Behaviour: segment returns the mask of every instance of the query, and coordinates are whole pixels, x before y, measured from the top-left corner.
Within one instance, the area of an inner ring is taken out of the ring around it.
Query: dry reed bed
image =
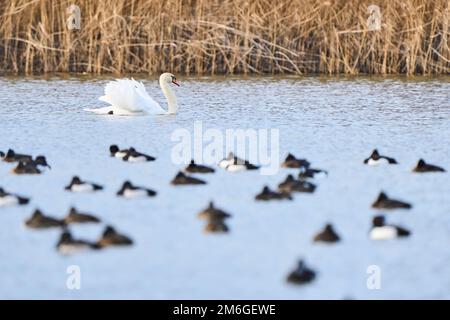
[[[163,71],[200,74],[267,73],[284,73],[305,74],[309,73],[348,74],[368,73],[379,74],[448,74],[450,69],[449,34],[450,0],[278,0],[82,0],[1,0],[0,5],[0,71],[18,73],[76,72],[113,73],[143,72],[151,74]],[[366,21],[368,17],[367,8],[372,3],[381,8],[383,26],[380,31],[367,31]],[[67,8],[74,3],[81,8],[81,30],[69,31],[65,22],[68,17]]]

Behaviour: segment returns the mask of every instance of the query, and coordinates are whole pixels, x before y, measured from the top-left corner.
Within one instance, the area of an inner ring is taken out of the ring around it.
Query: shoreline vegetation
[[[157,74],[168,71],[179,74],[206,75],[237,74],[350,74],[382,74],[429,75],[450,74],[450,1],[446,0],[277,0],[105,0],[9,0],[0,2],[0,72],[16,74],[36,74],[61,72],[112,73],[116,74],[133,73]],[[379,7],[380,26],[372,30],[368,20],[374,12],[367,8],[373,4]],[[79,9],[79,26],[71,29],[67,20],[77,16],[70,7],[75,4]]]

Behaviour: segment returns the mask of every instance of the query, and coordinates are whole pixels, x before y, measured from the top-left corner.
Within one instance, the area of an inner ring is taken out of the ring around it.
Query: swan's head
[[[161,84],[164,83],[170,84],[171,83],[177,86],[180,86],[178,82],[177,81],[176,77],[171,73],[163,73],[160,77],[160,82]]]

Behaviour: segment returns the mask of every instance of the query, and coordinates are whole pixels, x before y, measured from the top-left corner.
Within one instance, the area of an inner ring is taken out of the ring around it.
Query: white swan
[[[93,109],[84,109],[87,111],[92,112],[97,114],[128,115],[157,114],[176,114],[178,109],[177,100],[175,95],[170,85],[173,84],[179,86],[174,75],[170,73],[163,73],[159,79],[161,89],[167,100],[168,106],[167,111],[162,108],[147,92],[142,82],[135,81],[134,79],[121,79],[108,82],[105,88],[104,95],[98,99],[109,104],[111,106]]]

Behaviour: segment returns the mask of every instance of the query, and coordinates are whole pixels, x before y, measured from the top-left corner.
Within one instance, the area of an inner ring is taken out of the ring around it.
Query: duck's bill
[[[172,83],[176,85],[176,86],[180,86],[180,85],[176,80],[172,80]]]

